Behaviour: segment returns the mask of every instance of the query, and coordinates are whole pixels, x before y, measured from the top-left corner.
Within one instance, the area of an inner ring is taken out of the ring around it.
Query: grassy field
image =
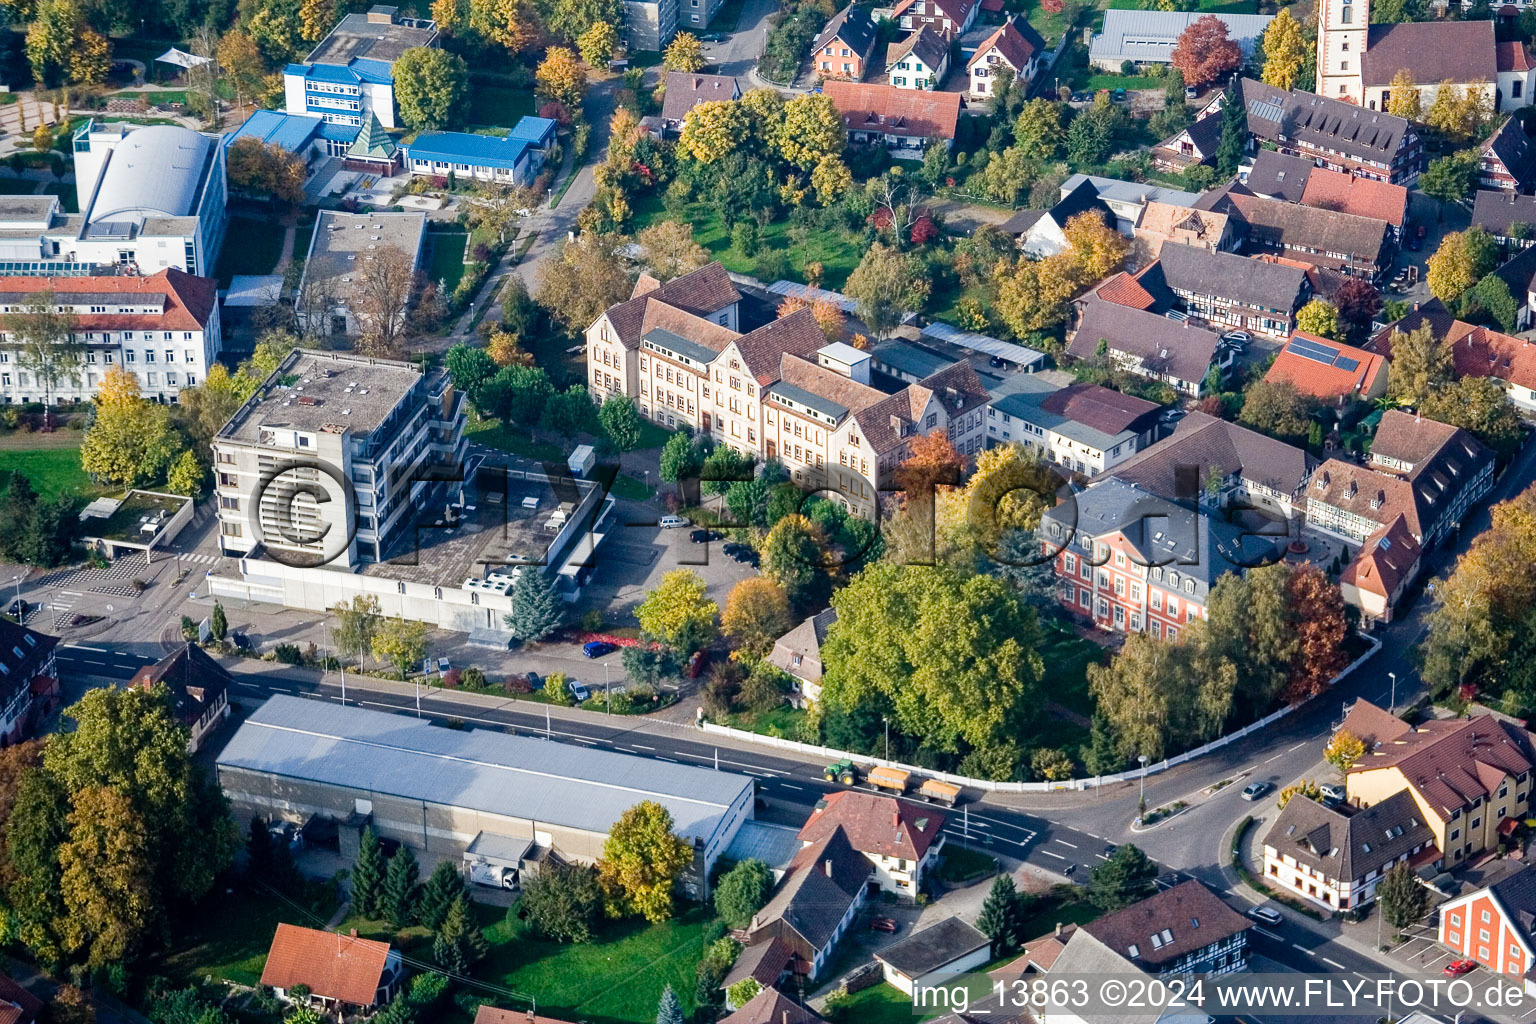
[[[282,251],[285,230],[283,226],[274,222],[243,217],[231,217],[226,234],[226,242],[221,251],[216,270],[221,287],[228,287],[231,277],[237,275],[266,275],[274,272]]]
[[[786,234],[787,222],[775,222],[760,231],[762,250],[773,248],[789,251],[790,279],[804,282],[803,267],[806,263],[819,261],[825,266],[824,287],[835,290],[841,287],[863,256],[863,248],[840,233],[817,232],[811,235],[803,251],[798,247],[792,247]],[[730,231],[726,229],[716,208],[706,203],[692,203],[679,218],[693,225],[693,239],[707,249],[731,272],[753,273],[758,257],[744,257],[731,246]],[[655,221],[670,219],[658,197],[647,196],[635,202],[634,230],[637,232]]]
[[[50,497],[67,493],[94,495],[101,492],[80,467],[80,445],[84,433],[75,431],[59,431],[52,435],[30,434],[14,432],[0,439],[0,486],[8,485],[11,474],[19,474],[27,478],[38,493]]]
[[[469,121],[477,125],[512,127],[521,117],[535,113],[534,98],[532,89],[516,89],[489,79],[477,78],[471,82]]]
[[[655,489],[646,485],[642,480],[626,473],[621,473],[616,476],[610,492],[620,499],[642,501],[647,500],[655,493]]]
[[[860,1024],[907,1024],[932,1018],[934,1014],[922,1015],[915,1014],[912,999],[892,986],[883,982],[854,994],[845,1005],[845,1011],[842,1019]]]
[[[527,434],[495,421],[476,419],[466,425],[465,434],[475,442],[529,458],[541,460],[551,459],[556,460],[565,458],[566,452],[557,445],[535,440]]]
[[[1094,711],[1087,681],[1087,667],[1104,659],[1104,649],[1068,630],[1049,630],[1040,651],[1045,667],[1044,683],[1048,699],[1084,716],[1090,716]]]
[[[208,977],[244,985],[256,985],[259,981],[277,924],[282,922],[309,927],[320,927],[331,911],[312,913],[265,893],[256,894],[237,887],[231,894],[218,887],[187,918],[167,953],[157,961],[156,971],[184,983],[199,982]]]
[[[996,858],[982,852],[973,850],[950,841],[944,847],[939,868],[939,878],[949,882],[956,882],[976,879],[991,871],[995,870],[997,866]]]
[[[442,294],[451,295],[464,274],[464,255],[468,240],[468,234],[452,232],[431,232],[428,236],[431,240],[431,253],[426,269],[430,281],[444,283]]]
[[[729,716],[726,724],[733,727],[765,735],[798,740],[807,718],[807,712],[785,704],[767,712],[741,712]]]
[[[1165,80],[1148,76],[1126,76],[1115,74],[1100,73],[1089,75],[1074,82],[1074,87],[1089,91],[1125,89],[1129,90],[1152,89],[1162,89]]]

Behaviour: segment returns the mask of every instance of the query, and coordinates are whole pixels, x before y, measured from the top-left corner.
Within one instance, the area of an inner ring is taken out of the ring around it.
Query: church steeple
[[[1359,104],[1363,102],[1362,68],[1368,37],[1370,18],[1370,0],[1318,0],[1318,40],[1316,93],[1325,97],[1345,100]]]

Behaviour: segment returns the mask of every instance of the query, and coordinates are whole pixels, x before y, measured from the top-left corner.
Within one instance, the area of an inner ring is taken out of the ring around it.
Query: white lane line
[[[654,751],[656,747],[635,743],[634,745],[637,749],[641,749],[650,751]]]
[[[1107,861],[1111,858],[1103,853],[1099,853],[1094,856],[1100,859]]]
[[[1291,943],[1292,947],[1311,956],[1317,956],[1318,954],[1308,948],[1296,943]]]
[[[95,653],[109,653],[106,649],[81,645],[71,645],[74,650],[89,651]]]
[[[790,775],[791,770],[774,769],[731,760],[724,758],[715,758],[709,755],[702,755],[684,751],[674,751],[677,756],[691,758],[710,763],[718,763],[724,765],[729,765],[771,773],[775,775]]]
[[[89,659],[81,659],[84,664],[104,666],[108,664],[106,661],[102,661]]]
[[[1254,930],[1263,935],[1275,941],[1284,941],[1282,936],[1261,927],[1256,926]]]
[[[982,821],[978,821],[973,823],[972,827],[982,829],[989,829],[992,827],[987,823]]]
[[[1270,758],[1266,759],[1264,763],[1269,763],[1273,761],[1278,759],[1284,755],[1283,753],[1274,755]]]
[[[1068,858],[1048,850],[1040,849],[1039,852],[1059,860],[1066,861]]]
[[[1057,842],[1067,846],[1074,849],[1078,848],[1077,844],[1073,844],[1061,839],[1056,839]]]
[[[1328,964],[1336,969],[1342,971],[1346,969],[1343,965],[1327,957],[1322,957],[1323,962]]]
[[[1306,745],[1307,740],[1297,744],[1290,748],[1289,748],[1287,752],[1293,752],[1298,749]]]
[[[779,783],[785,788],[800,791],[804,790],[805,787],[785,782]]]
[[[656,759],[667,761],[674,763],[680,763],[675,759],[667,757],[661,755],[657,755]]]

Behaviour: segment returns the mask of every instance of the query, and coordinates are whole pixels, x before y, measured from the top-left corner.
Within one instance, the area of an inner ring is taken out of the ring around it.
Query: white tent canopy
[[[211,62],[212,58],[199,56],[188,53],[172,46],[163,54],[156,58],[156,62],[162,62],[189,69],[203,64]]]

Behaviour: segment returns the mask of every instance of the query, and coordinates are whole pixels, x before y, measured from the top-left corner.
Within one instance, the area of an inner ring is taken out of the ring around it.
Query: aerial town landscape
[[[1397,1024],[1536,1022],[1536,640],[1536,4],[1516,0],[418,0],[400,7],[320,0],[9,0],[0,9],[0,1024],[1199,1024],[1358,1019]]]

